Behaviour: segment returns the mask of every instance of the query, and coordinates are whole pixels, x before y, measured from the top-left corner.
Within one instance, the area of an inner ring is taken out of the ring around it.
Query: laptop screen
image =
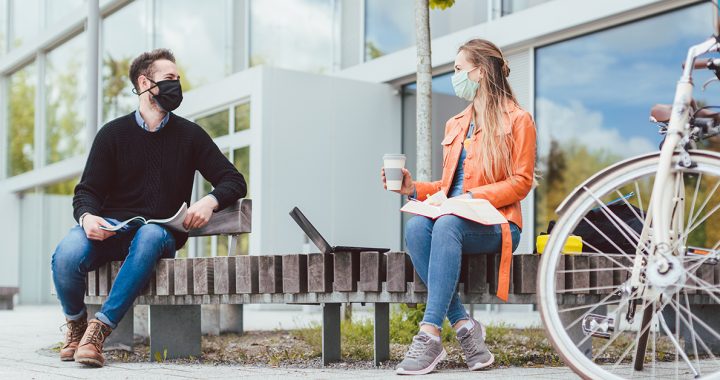
[[[290,215],[310,239],[322,253],[327,254],[332,253],[332,248],[329,244],[309,221],[299,209],[296,206],[290,213]]]

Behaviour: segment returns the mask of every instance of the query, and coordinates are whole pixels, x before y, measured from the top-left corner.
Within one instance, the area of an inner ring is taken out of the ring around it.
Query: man
[[[131,307],[136,297],[149,280],[155,265],[160,258],[173,258],[176,250],[183,246],[188,237],[187,233],[168,229],[156,224],[131,223],[115,232],[100,229],[138,215],[148,218],[166,218],[175,214],[184,201],[190,203],[195,170],[199,171],[214,187],[213,191],[189,207],[183,225],[188,230],[206,225],[213,212],[232,204],[247,193],[245,179],[219,150],[210,137],[200,126],[172,113],[182,101],[182,92],[173,54],[168,49],[158,49],[141,54],[132,62],[129,73],[134,93],[140,97],[137,111],[109,122],[99,131],[93,143],[80,183],[76,186],[73,200],[74,216],[79,222],[59,244],[52,257],[53,278],[67,321],[66,341],[60,353],[61,360],[99,367],[104,366],[103,343]],[[84,299],[86,273],[112,260],[125,260],[106,301],[94,318],[88,321]]]

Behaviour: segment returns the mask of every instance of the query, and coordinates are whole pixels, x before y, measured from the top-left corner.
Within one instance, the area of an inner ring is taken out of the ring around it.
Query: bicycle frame
[[[693,88],[692,75],[695,59],[699,56],[709,52],[718,51],[718,41],[714,36],[702,43],[691,47],[688,52],[685,62],[683,73],[677,85],[670,119],[666,137],[661,150],[660,161],[655,182],[652,189],[650,206],[647,217],[652,222],[645,225],[652,225],[652,239],[654,250],[649,254],[660,260],[661,267],[667,266],[666,256],[672,254],[673,249],[671,231],[676,232],[677,226],[672,226],[673,201],[677,201],[673,191],[675,187],[670,176],[672,157],[681,142],[688,135]],[[631,281],[632,286],[640,286],[639,274],[641,255],[638,255],[632,274]],[[641,238],[647,238],[649,231],[644,230]]]

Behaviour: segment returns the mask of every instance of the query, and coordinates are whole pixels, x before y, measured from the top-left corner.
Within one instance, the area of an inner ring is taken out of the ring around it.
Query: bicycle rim
[[[598,174],[579,187],[561,206],[561,215],[552,233],[542,258],[538,276],[538,303],[542,319],[552,343],[567,365],[584,378],[694,378],[692,370],[699,371],[703,378],[720,378],[720,323],[711,321],[699,311],[699,304],[715,304],[720,313],[720,290],[714,277],[720,277],[720,264],[714,264],[720,244],[720,154],[704,151],[694,151],[690,153],[697,166],[691,169],[673,168],[671,176],[676,179],[674,192],[679,195],[673,215],[678,222],[674,231],[676,239],[673,248],[683,252],[671,273],[680,276],[674,283],[648,269],[644,272],[643,283],[648,285],[634,291],[626,290],[636,255],[644,257],[654,249],[649,236],[652,232],[645,223],[653,180],[658,167],[658,153],[628,159]],[[584,251],[578,255],[564,255],[563,251],[569,236],[580,225],[592,227],[601,239],[587,240],[582,236]],[[643,335],[649,339],[645,356],[637,350]],[[630,302],[636,302],[635,318],[627,319]],[[588,212],[594,209],[601,217],[591,222]],[[645,310],[652,311],[646,326],[642,327]],[[615,212],[606,205],[613,199],[619,211]],[[684,246],[694,246],[693,254],[685,254]],[[633,363],[635,354],[644,361]],[[711,254],[700,255],[701,247]],[[604,227],[599,223],[605,217]],[[634,367],[644,367],[638,372]]]

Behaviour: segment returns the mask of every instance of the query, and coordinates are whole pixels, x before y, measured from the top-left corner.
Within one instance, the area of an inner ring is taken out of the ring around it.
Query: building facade
[[[87,0],[0,0],[0,210],[0,286],[21,286],[20,303],[55,302],[50,295],[50,253],[73,224],[70,201],[95,132],[105,122],[135,110],[138,104],[127,75],[130,61],[141,52],[163,46],[175,52],[186,98],[177,113],[202,125],[248,180],[254,210],[253,233],[241,240],[240,253],[263,254],[313,250],[286,213],[298,205],[331,242],[403,249],[401,198],[383,191],[378,177],[382,153],[405,152],[410,170],[415,168],[414,0],[100,0],[98,77],[89,78],[87,51],[92,37],[84,29],[90,13]],[[441,165],[440,148],[445,121],[467,105],[453,95],[450,78],[457,47],[472,37],[488,38],[502,48],[511,65],[510,80],[519,103],[534,115],[537,124],[539,185],[523,203],[524,227],[519,253],[531,253],[535,234],[545,229],[562,198],[593,172],[622,158],[656,149],[661,137],[647,120],[652,104],[671,102],[687,48],[712,34],[712,3],[694,0],[457,0],[451,8],[431,11],[433,82],[433,174],[439,178]],[[226,237],[192,238],[178,256],[228,255]],[[696,96],[706,104],[720,104],[716,89],[712,87]],[[211,186],[198,175],[193,197],[203,197]],[[96,107],[100,119],[96,126],[86,123],[89,107]],[[99,97],[88,97],[88,83],[98,82]]]

